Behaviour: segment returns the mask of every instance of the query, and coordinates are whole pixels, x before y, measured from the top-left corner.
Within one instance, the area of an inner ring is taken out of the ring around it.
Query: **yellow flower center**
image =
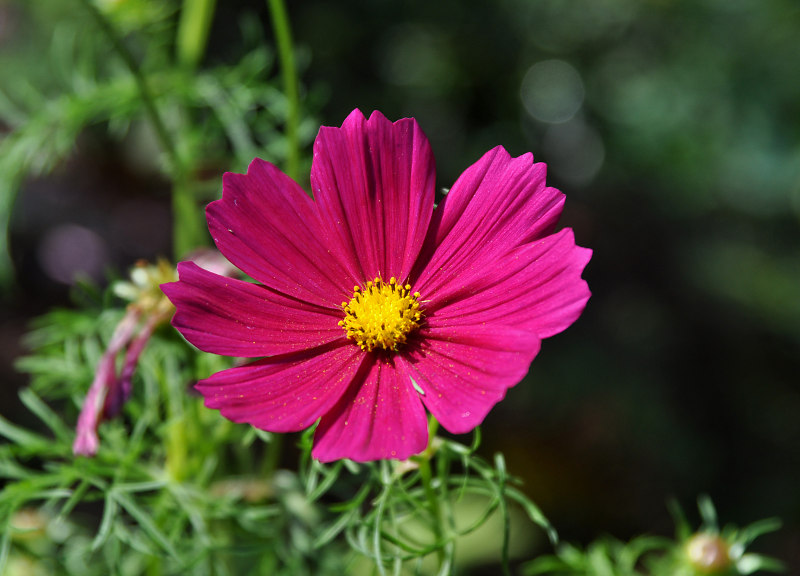
[[[378,278],[373,281],[367,282],[364,288],[358,286],[354,287],[354,294],[349,303],[343,302],[342,306],[346,317],[338,324],[345,329],[348,338],[353,340],[366,352],[379,347],[385,350],[397,351],[400,345],[404,344],[409,333],[420,326],[422,315],[419,306],[419,292],[410,293],[411,286],[399,284],[393,276],[388,283]]]

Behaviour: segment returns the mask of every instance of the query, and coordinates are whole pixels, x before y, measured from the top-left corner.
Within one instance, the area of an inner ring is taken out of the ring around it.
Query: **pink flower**
[[[314,201],[299,186],[270,163],[255,159],[245,175],[226,173],[223,178],[223,198],[207,206],[209,229],[220,252],[259,284],[212,275],[188,261],[179,265],[180,280],[161,287],[178,309],[171,323],[195,346],[210,353],[262,359],[220,372],[196,384],[208,407],[218,409],[227,418],[273,432],[299,431],[319,421],[312,455],[323,462],[347,457],[354,460],[404,459],[425,449],[428,439],[425,407],[450,433],[470,432],[527,372],[542,339],[563,331],[579,317],[591,293],[580,276],[592,252],[576,246],[570,229],[553,232],[564,202],[563,194],[545,184],[546,167],[527,154],[514,159],[501,147],[493,148],[461,175],[434,211],[435,165],[429,144],[414,118],[392,123],[376,111],[368,120],[356,109],[340,128],[322,127],[315,142],[311,178]]]

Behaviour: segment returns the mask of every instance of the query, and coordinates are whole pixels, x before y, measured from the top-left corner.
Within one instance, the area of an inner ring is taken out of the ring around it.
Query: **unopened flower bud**
[[[730,556],[730,545],[717,534],[705,533],[701,532],[694,535],[688,540],[685,550],[686,556],[691,567],[699,574],[718,575],[725,574],[732,564]]]

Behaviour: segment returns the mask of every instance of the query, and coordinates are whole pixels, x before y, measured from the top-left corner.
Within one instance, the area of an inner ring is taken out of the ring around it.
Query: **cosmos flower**
[[[493,148],[461,175],[435,210],[435,165],[429,143],[414,118],[392,123],[376,111],[368,120],[356,109],[339,128],[322,126],[314,145],[311,185],[314,198],[272,164],[256,158],[245,175],[225,173],[222,198],[206,208],[210,232],[221,253],[257,283],[215,276],[186,261],[178,266],[180,280],[161,287],[178,309],[171,323],[197,348],[217,354],[261,359],[217,373],[196,384],[207,405],[231,420],[274,432],[300,431],[317,422],[312,455],[321,461],[403,459],[424,450],[428,441],[426,409],[451,433],[464,433],[479,425],[492,407],[525,376],[544,339],[562,331],[577,319],[591,294],[580,276],[592,252],[576,246],[571,229],[553,232],[564,202],[563,194],[545,184],[546,167],[527,154],[514,159],[501,147]]]

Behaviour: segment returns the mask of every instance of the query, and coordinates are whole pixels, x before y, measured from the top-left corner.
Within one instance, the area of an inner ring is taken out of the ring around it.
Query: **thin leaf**
[[[776,559],[756,554],[746,554],[739,559],[736,563],[736,568],[740,574],[747,575],[760,571],[782,572],[787,569],[784,563]]]
[[[24,405],[50,428],[58,439],[68,443],[71,441],[72,431],[67,427],[59,416],[33,392],[32,388],[25,388],[20,391],[19,396]]]
[[[48,446],[53,443],[42,436],[15,425],[0,415],[0,435],[17,444],[32,450]]]
[[[505,492],[508,497],[520,504],[532,522],[541,527],[546,533],[550,541],[554,546],[558,544],[558,535],[555,529],[537,505],[520,491],[512,487],[506,487]]]
[[[328,469],[322,469],[322,471],[324,476],[322,480],[308,495],[309,502],[314,502],[329,490],[339,477],[340,472],[343,466],[342,461],[338,461],[334,466]]]
[[[97,533],[91,544],[91,550],[94,551],[100,548],[106,541],[111,532],[118,508],[112,492],[107,492],[105,499],[105,503],[101,523]]]
[[[149,481],[130,483],[119,483],[114,486],[114,489],[122,493],[129,493],[144,492],[158,490],[166,486],[167,482],[162,480],[152,480],[154,481]]]
[[[698,497],[698,508],[705,527],[716,532],[718,531],[718,522],[716,510],[710,497],[706,495],[702,495]]]
[[[158,528],[148,515],[125,493],[117,491],[115,487],[109,494],[127,513],[131,515],[145,532],[174,559],[179,560],[177,552],[167,538]]]
[[[357,510],[354,508],[344,514],[340,515],[338,519],[317,536],[313,542],[312,547],[316,549],[320,548],[332,541],[337,535],[349,525],[351,520],[357,516]]]
[[[76,489],[72,493],[69,499],[65,503],[60,510],[58,516],[61,519],[66,518],[77,504],[81,501],[91,485],[87,480],[82,480]]]
[[[0,574],[6,574],[5,569],[8,559],[11,541],[11,536],[10,534],[11,530],[10,521],[7,520],[6,525],[4,528],[2,536],[0,539]]]
[[[754,522],[740,530],[740,534],[737,540],[745,547],[748,545],[761,535],[779,530],[783,524],[779,518],[770,518]]]
[[[29,478],[32,474],[32,472],[26,468],[20,465],[17,461],[7,457],[3,457],[0,461],[0,478],[14,479],[18,480],[20,479]]]

